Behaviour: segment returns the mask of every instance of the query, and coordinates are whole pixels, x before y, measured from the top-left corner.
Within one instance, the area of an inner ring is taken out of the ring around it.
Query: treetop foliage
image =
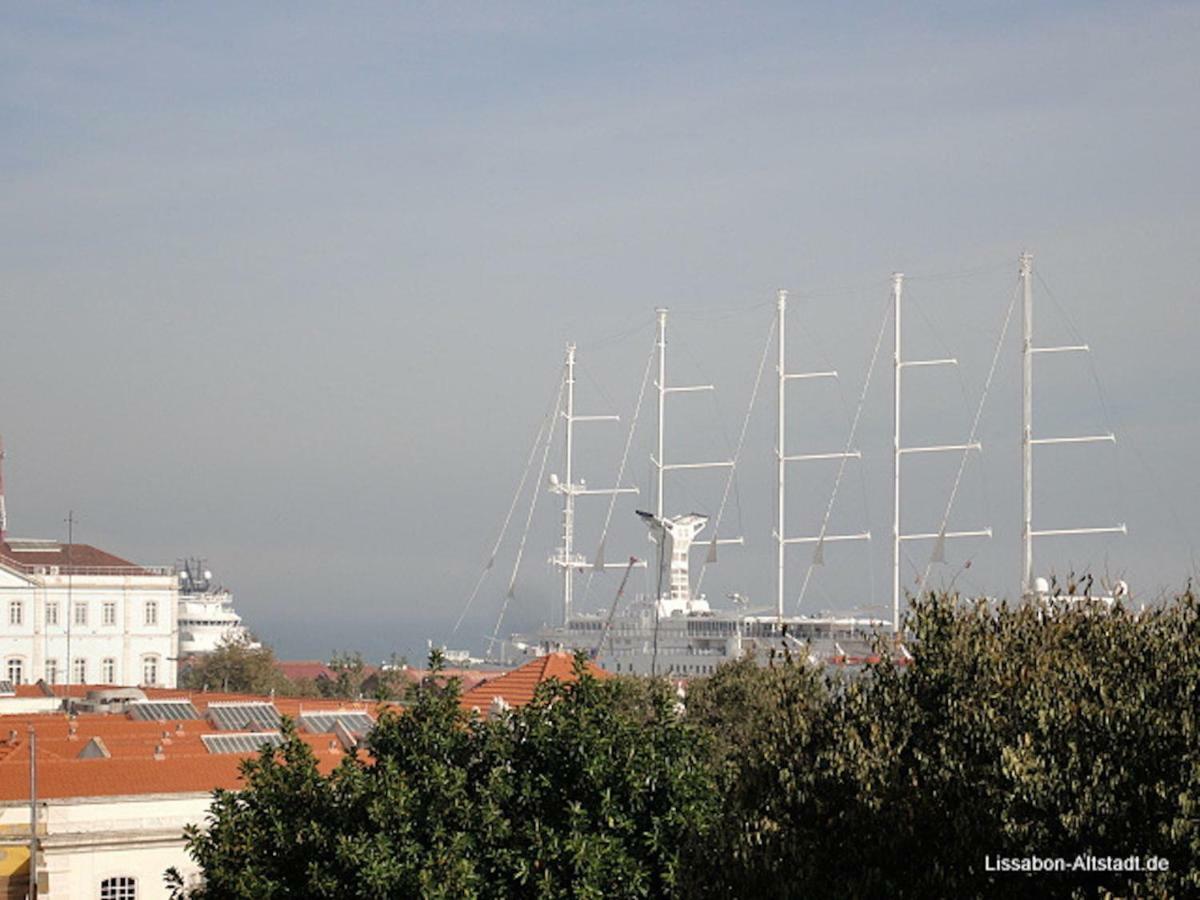
[[[208,827],[189,832],[189,848],[205,873],[198,897],[833,897],[1200,896],[1200,605],[1190,591],[1160,608],[1094,614],[965,602],[953,596],[918,598],[910,616],[912,661],[897,666],[888,655],[854,675],[830,674],[780,653],[766,669],[742,660],[690,685],[684,703],[666,681],[625,677],[598,681],[579,668],[574,683],[546,682],[528,706],[484,720],[461,709],[457,681],[440,676],[437,659],[407,710],[382,714],[365,753],[349,754],[333,774],[322,776],[304,742],[295,739],[244,764],[245,790],[217,793]],[[1166,872],[1023,873],[995,870],[1000,858],[1160,857],[1170,861]]]

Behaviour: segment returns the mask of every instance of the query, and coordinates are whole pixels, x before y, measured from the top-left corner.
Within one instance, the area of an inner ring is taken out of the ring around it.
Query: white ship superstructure
[[[689,551],[694,540],[707,523],[707,517],[695,513],[661,519],[649,512],[639,512],[657,545],[662,561],[659,576],[664,588],[657,598],[641,596],[624,609],[572,615],[564,625],[546,626],[530,635],[514,637],[513,642],[529,655],[564,650],[585,650],[604,668],[615,673],[654,674],[683,677],[711,674],[720,664],[751,655],[762,663],[783,652],[813,662],[857,664],[873,657],[872,638],[890,627],[886,621],[848,616],[777,616],[765,610],[757,614],[744,611],[712,609],[704,596],[692,593],[689,568]]]
[[[179,655],[182,659],[191,655],[209,653],[224,644],[239,643],[249,647],[259,647],[243,624],[241,617],[232,606],[232,598],[229,590],[215,584],[211,571],[205,568],[202,560],[188,559],[178,566],[179,595],[178,602]]]

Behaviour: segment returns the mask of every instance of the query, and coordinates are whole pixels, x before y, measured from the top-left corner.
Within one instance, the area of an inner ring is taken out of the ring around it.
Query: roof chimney
[[[155,746],[154,751],[154,759],[160,761],[165,759],[165,751],[163,745],[160,743]]]

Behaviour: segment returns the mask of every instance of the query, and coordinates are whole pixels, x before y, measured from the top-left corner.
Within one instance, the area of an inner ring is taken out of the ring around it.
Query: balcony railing
[[[135,576],[175,576],[174,566],[105,566],[34,564],[19,562],[0,555],[0,563],[6,567],[25,574],[49,576],[105,576],[112,577]]]

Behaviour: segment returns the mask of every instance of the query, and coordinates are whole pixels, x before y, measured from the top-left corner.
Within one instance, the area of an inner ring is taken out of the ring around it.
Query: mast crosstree
[[[815,544],[814,561],[823,560],[823,547],[826,542],[870,540],[870,531],[851,534],[826,534],[823,527],[820,535],[804,537],[787,537],[785,528],[786,518],[786,479],[787,463],[826,460],[861,459],[861,452],[856,450],[788,455],[785,448],[786,424],[786,383],[792,380],[838,378],[837,371],[819,371],[800,373],[788,373],[786,363],[786,314],[788,295],[787,290],[779,290],[777,296],[777,425],[776,456],[777,468],[776,527],[774,533],[777,545],[776,600],[776,617],[781,623],[784,617],[785,567],[786,547],[790,544]]]
[[[569,622],[573,604],[574,572],[589,568],[625,568],[626,563],[605,564],[601,559],[591,564],[574,549],[575,497],[589,495],[638,494],[638,487],[588,488],[584,479],[574,482],[574,427],[576,423],[619,421],[618,415],[579,415],[575,413],[574,398],[576,354],[576,344],[567,343],[564,377],[565,385],[565,405],[561,414],[564,420],[564,476],[561,480],[555,475],[550,476],[550,490],[561,495],[563,499],[563,531],[562,544],[550,561],[563,573],[562,598],[564,626]]]
[[[1023,292],[1022,382],[1023,391],[1022,420],[1023,521],[1022,528],[1022,566],[1021,581],[1022,595],[1028,597],[1034,593],[1033,542],[1035,537],[1097,534],[1128,533],[1123,522],[1115,526],[1038,529],[1033,528],[1033,447],[1039,445],[1095,443],[1102,442],[1115,443],[1115,435],[1111,433],[1096,435],[1037,438],[1033,437],[1033,358],[1034,354],[1070,352],[1091,352],[1087,344],[1037,347],[1033,343],[1033,330],[1032,255],[1027,252],[1020,256],[1020,276]]]
[[[694,463],[666,463],[665,458],[665,427],[666,399],[669,394],[709,391],[715,390],[713,385],[668,386],[666,371],[666,324],[668,309],[656,308],[657,326],[656,344],[658,369],[655,385],[657,392],[657,413],[655,451],[650,457],[655,473],[655,508],[653,519],[657,524],[651,524],[651,534],[658,546],[660,585],[669,560],[665,554],[662,533],[671,530],[665,517],[664,481],[667,471],[721,468],[733,469],[735,460]],[[722,538],[715,536],[708,541],[710,557],[715,556],[715,546],[721,544],[744,545],[744,537]],[[672,583],[680,577],[677,571],[679,560],[670,560]],[[687,550],[683,549],[682,577],[686,586],[687,572]],[[691,539],[704,526],[702,522],[689,533],[686,546],[690,549]],[[666,596],[659,596],[656,600],[661,604]],[[669,588],[665,595],[669,596],[673,591]],[[675,539],[682,540],[682,532]]]
[[[904,274],[896,272],[892,277],[894,341],[893,420],[893,512],[892,535],[892,585],[893,633],[897,638],[902,632],[900,614],[901,589],[900,580],[901,547],[903,542],[932,539],[936,540],[934,557],[942,555],[944,551],[944,541],[948,538],[979,537],[992,537],[992,528],[957,531],[946,531],[944,521],[938,532],[903,533],[901,529],[901,460],[905,455],[932,453],[981,451],[981,444],[977,441],[955,444],[904,447],[901,442],[902,372],[907,368],[950,365],[955,367],[959,361],[955,358],[904,360],[902,353],[902,300]]]

